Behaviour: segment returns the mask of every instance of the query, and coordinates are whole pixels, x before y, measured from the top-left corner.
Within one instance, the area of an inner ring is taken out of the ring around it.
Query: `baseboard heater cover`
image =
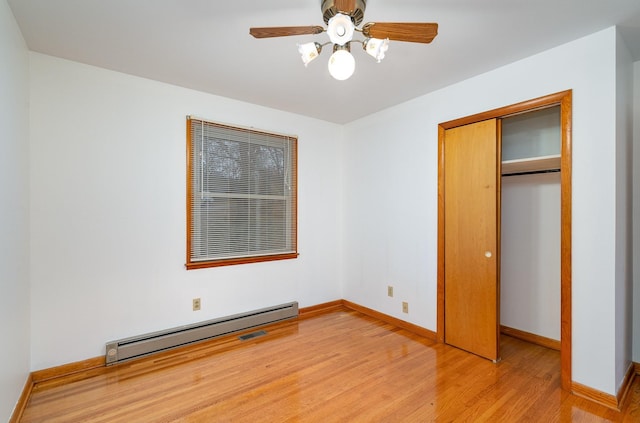
[[[252,311],[175,328],[109,342],[106,345],[106,364],[110,365],[173,348],[206,340],[216,337],[277,322],[294,318],[298,316],[298,302],[292,302],[272,307],[265,308]]]

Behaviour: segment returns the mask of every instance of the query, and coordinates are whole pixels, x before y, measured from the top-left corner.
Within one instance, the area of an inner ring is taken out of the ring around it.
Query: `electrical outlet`
[[[403,313],[407,313],[409,312],[408,309],[408,302],[402,302],[402,309]]]
[[[393,297],[394,293],[393,295],[393,286],[388,286],[388,295],[389,297]]]
[[[192,305],[193,311],[197,311],[201,309],[201,299],[199,298],[194,298],[192,302]]]

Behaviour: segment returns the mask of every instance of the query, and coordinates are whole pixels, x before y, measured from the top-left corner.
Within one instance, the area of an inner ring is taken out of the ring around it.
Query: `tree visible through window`
[[[238,128],[188,117],[187,124],[187,143],[188,147],[187,172],[187,269],[261,261],[297,258],[297,138],[242,128]]]

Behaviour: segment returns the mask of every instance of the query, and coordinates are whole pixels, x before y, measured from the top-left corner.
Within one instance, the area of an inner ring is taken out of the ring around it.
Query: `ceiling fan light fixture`
[[[328,64],[328,69],[331,76],[337,80],[345,80],[350,78],[353,74],[355,70],[355,60],[351,53],[348,50],[348,48],[336,48],[334,52],[329,59]]]
[[[371,56],[376,59],[378,63],[385,57],[385,53],[387,52],[389,43],[389,39],[387,37],[386,39],[368,38],[363,44],[365,51]]]
[[[334,44],[342,46],[351,41],[353,37],[355,29],[355,25],[349,16],[341,13],[338,13],[329,20],[328,25],[327,32],[331,42]]]
[[[316,42],[311,42],[303,44],[298,44],[298,51],[301,55],[302,60],[305,66],[305,67],[312,61],[318,57],[321,52],[322,45]]]
[[[365,52],[371,56],[379,63],[384,59],[388,50],[390,40],[426,44],[431,43],[438,33],[438,23],[432,22],[369,22],[362,25],[366,5],[368,0],[320,0],[323,19],[328,28],[316,25],[304,26],[254,27],[249,28],[250,35],[256,38],[265,38],[306,35],[317,35],[326,32],[330,41],[322,44],[311,42],[298,45],[298,50],[305,66],[318,57],[323,47],[331,44],[333,48],[333,53],[329,59],[328,68],[331,75],[338,80],[345,80],[351,77],[355,70],[355,60],[350,51],[351,42],[361,43]],[[364,39],[353,40],[356,31],[361,33]]]

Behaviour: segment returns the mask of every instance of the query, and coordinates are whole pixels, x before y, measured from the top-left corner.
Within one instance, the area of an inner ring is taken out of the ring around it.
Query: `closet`
[[[438,239],[437,340],[498,362],[500,358],[500,337],[502,332],[560,350],[562,387],[568,390],[571,384],[571,95],[570,90],[439,124],[438,149]]]
[[[560,349],[560,253],[561,215],[560,196],[561,192],[560,153],[561,144],[560,129],[560,107],[556,106],[502,119],[501,233],[500,288],[500,316],[501,332],[557,349]]]

